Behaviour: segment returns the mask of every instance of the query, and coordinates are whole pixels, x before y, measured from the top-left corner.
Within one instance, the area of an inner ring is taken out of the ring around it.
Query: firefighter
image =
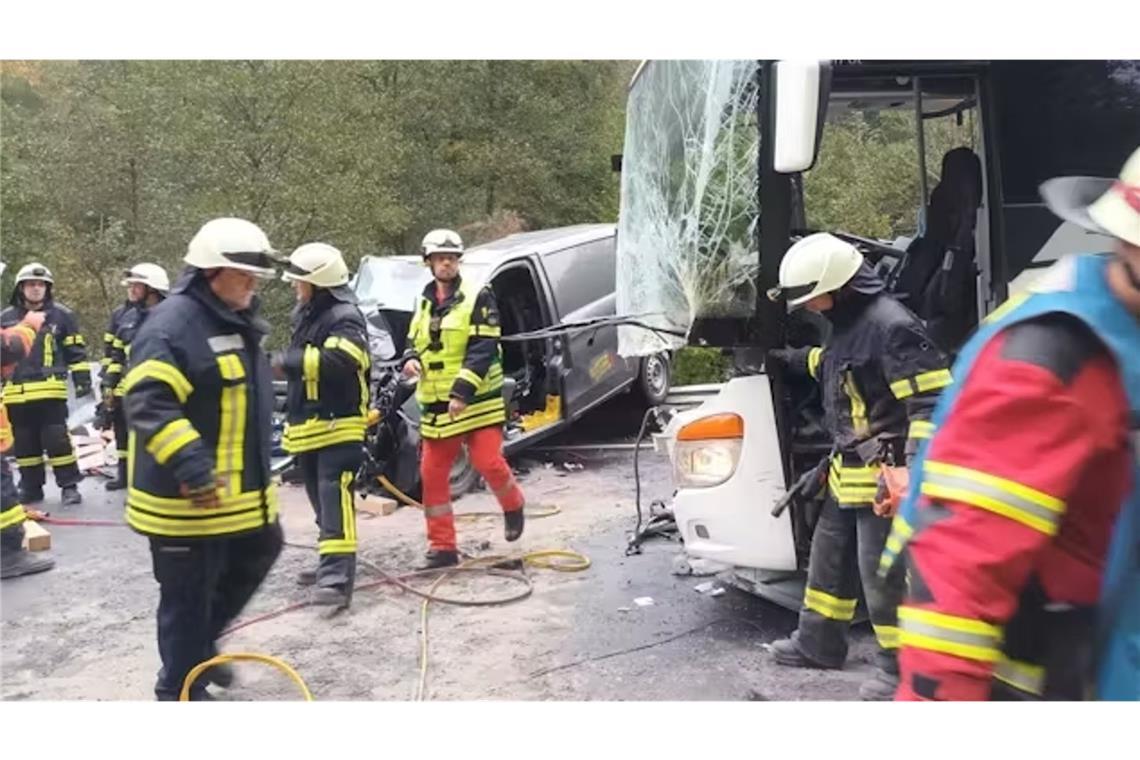
[[[424,568],[446,567],[459,563],[449,479],[451,467],[465,442],[474,467],[487,482],[504,511],[506,541],[516,541],[524,531],[524,496],[502,454],[502,426],[507,417],[503,392],[503,374],[499,344],[501,329],[495,298],[489,287],[477,288],[463,281],[458,267],[465,248],[459,235],[452,230],[436,229],[424,236],[420,250],[425,264],[431,268],[433,279],[418,298],[409,331],[409,358],[404,370],[406,377],[419,377],[416,393],[421,411],[421,435],[423,442],[421,477],[429,547]]]
[[[13,482],[10,464],[6,455],[12,444],[13,437],[5,405],[0,398],[0,579],[7,579],[42,572],[55,567],[52,559],[28,552],[22,546],[26,515]],[[0,371],[5,379],[20,360],[30,352],[46,315],[41,311],[26,312],[19,324],[3,329],[0,350],[3,362]],[[0,275],[4,266],[0,262]]]
[[[124,279],[127,295],[126,300],[115,308],[111,314],[108,326],[103,335],[103,353],[100,363],[101,371],[106,372],[108,367],[112,362],[112,357],[115,347],[115,337],[123,318],[125,314],[136,306],[138,300],[136,296],[139,291],[132,283],[128,283]],[[113,411],[102,402],[97,407],[96,422],[100,429],[114,429]],[[123,452],[120,457],[126,456]]]
[[[124,394],[123,380],[128,364],[131,342],[152,308],[163,300],[169,290],[169,279],[164,269],[154,263],[140,263],[125,272],[122,284],[129,288],[131,308],[123,310],[119,317],[115,333],[112,337],[109,361],[104,370],[101,383],[104,408],[111,413],[118,455],[117,476],[106,484],[106,490],[111,491],[127,488],[128,433],[126,419],[121,399]]]
[[[313,602],[342,609],[350,604],[356,569],[356,535],[352,484],[363,459],[363,444],[367,422],[370,365],[366,324],[348,284],[350,274],[340,251],[328,244],[313,243],[300,246],[291,256],[282,278],[293,283],[297,304],[293,317],[293,332],[289,350],[274,355],[273,369],[289,380],[286,405],[287,421],[282,442],[286,451],[297,456],[307,494],[315,513],[319,532],[317,569],[300,573],[301,585],[316,585]]]
[[[91,381],[84,339],[73,311],[53,298],[53,275],[44,265],[33,262],[18,270],[9,306],[0,315],[0,326],[9,327],[19,323],[29,311],[42,311],[46,317],[31,350],[17,366],[4,390],[4,401],[8,407],[15,438],[14,448],[20,472],[20,499],[25,506],[43,501],[43,487],[45,480],[45,451],[61,493],[62,505],[75,505],[83,502],[77,487],[82,478],[67,427],[67,376],[70,372],[77,399],[91,394]]]
[[[152,310],[131,342],[130,368],[124,380],[130,459],[125,519],[132,528],[149,539],[154,576],[161,589],[156,622],[162,667],[154,690],[159,700],[177,700],[187,672],[216,653],[216,637],[250,600],[274,564],[283,543],[277,499],[270,472],[270,440],[274,399],[268,357],[261,347],[270,325],[258,314],[257,279],[273,276],[275,259],[264,231],[243,219],[223,218],[207,222],[190,241],[184,261],[188,265],[174,284],[167,299]],[[213,667],[191,686],[191,700],[209,699],[206,682],[226,687],[233,677],[229,667]]]
[[[784,297],[792,308],[805,308],[825,316],[834,328],[826,346],[769,352],[769,364],[785,364],[791,374],[811,375],[820,384],[826,427],[835,444],[827,475],[827,493],[812,540],[807,583],[798,629],[791,637],[772,644],[776,663],[792,667],[841,668],[847,658],[847,631],[855,615],[860,581],[879,647],[876,674],[862,685],[859,696],[868,700],[890,700],[897,684],[897,609],[905,580],[898,571],[881,580],[876,571],[890,526],[888,500],[876,505],[882,474],[904,469],[931,427],[929,421],[939,390],[951,382],[946,357],[928,338],[919,319],[885,291],[885,286],[853,246],[825,232],[805,237],[789,249],[780,265],[779,286],[769,294],[773,299]]]
[[[1045,202],[1060,218],[1116,240],[1113,254],[1072,256],[1054,265],[1026,294],[1014,296],[988,318],[954,365],[955,385],[944,395],[934,418],[936,433],[920,452],[909,497],[895,520],[882,567],[890,571],[901,551],[911,584],[900,613],[900,700],[1140,699],[1140,470],[1137,466],[1137,427],[1140,415],[1140,150],[1136,150],[1117,179],[1061,178],[1048,181],[1040,189]]]

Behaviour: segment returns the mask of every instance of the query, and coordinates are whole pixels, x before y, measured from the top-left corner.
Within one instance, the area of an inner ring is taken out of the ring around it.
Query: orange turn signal
[[[724,413],[701,418],[681,428],[676,439],[680,441],[689,441],[735,439],[743,439],[744,425],[742,417],[733,413]]]

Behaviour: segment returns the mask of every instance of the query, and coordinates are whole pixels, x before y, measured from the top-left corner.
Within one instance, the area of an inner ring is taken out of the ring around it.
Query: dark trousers
[[[116,395],[114,406],[112,410],[112,420],[118,458],[117,475],[119,480],[126,484],[127,474],[128,446],[128,430],[123,403],[123,397]]]
[[[880,647],[878,662],[880,667],[889,672],[897,672],[898,623],[897,610],[905,592],[905,571],[899,566],[883,580],[876,573],[892,520],[876,516],[870,507],[841,508],[830,495],[823,507],[813,536],[808,573],[808,582],[796,637],[800,650],[810,659],[825,666],[838,667],[844,663],[848,652],[847,632],[855,613],[861,579],[864,598]]]
[[[357,548],[353,492],[352,485],[363,458],[362,444],[352,443],[331,446],[297,455],[307,494],[315,513],[316,522],[319,529],[317,585],[336,588],[344,591],[351,596],[355,576]]]
[[[24,513],[13,478],[9,457],[5,454],[0,459],[0,527],[0,551],[7,552],[18,552],[21,548],[24,535]]]
[[[154,690],[159,700],[177,700],[186,676],[193,667],[217,654],[216,639],[229,623],[233,621],[253,596],[271,569],[283,546],[283,534],[279,524],[275,523],[258,531],[234,537],[190,539],[150,538],[154,576],[160,585],[160,599],[157,614],[157,638],[162,667]],[[191,698],[200,697],[205,688],[205,680],[200,678],[192,687]]]
[[[8,405],[8,410],[15,438],[13,451],[20,469],[20,489],[26,493],[41,491],[45,481],[45,451],[47,463],[51,463],[57,484],[61,489],[79,483],[82,478],[67,427],[67,406],[64,400],[52,399]]]

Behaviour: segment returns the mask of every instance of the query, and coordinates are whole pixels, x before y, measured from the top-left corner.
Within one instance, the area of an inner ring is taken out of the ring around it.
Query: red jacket
[[[1104,562],[1115,518],[1132,484],[1128,406],[1120,374],[1109,355],[1087,328],[1068,317],[1051,315],[1012,326],[993,338],[976,360],[952,412],[931,441],[915,533],[908,543],[909,596],[900,610],[901,642],[899,699],[988,700],[995,677],[1025,692],[1039,695],[1049,675],[1038,660],[1020,660],[1016,649],[1034,651],[1055,631],[1046,630],[1057,620],[1049,611],[1092,607],[1097,602]],[[1083,642],[1069,642],[1076,653]]]
[[[0,367],[0,377],[7,379],[11,374],[15,367],[30,351],[36,336],[36,331],[29,325],[21,323],[9,328],[3,328],[0,334],[0,354],[3,358],[3,363]],[[9,421],[6,408],[0,400],[0,452],[6,452],[11,446],[13,442],[12,432]]]

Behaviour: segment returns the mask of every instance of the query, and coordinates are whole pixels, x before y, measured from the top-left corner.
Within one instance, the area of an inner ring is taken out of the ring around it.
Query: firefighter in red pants
[[[894,523],[888,549],[903,550],[910,580],[908,597],[899,609],[901,681],[896,700],[1089,699],[1095,671],[1108,650],[1097,607],[1114,525],[1135,484],[1140,364],[1134,357],[1140,337],[1140,149],[1126,165],[1120,179],[1061,178],[1041,186],[1047,205],[1064,220],[1117,239],[1111,255],[1084,255],[1061,260],[1032,287],[1030,296],[1016,296],[991,316],[954,371],[962,386],[951,391],[934,419],[938,426],[912,484],[918,486]],[[1137,592],[1122,586],[1121,605],[1109,605],[1116,615]],[[1132,698],[1140,698],[1140,683],[1132,683]],[[1111,674],[1125,679],[1123,666]]]
[[[449,482],[450,469],[464,442],[473,465],[488,484],[504,509],[506,541],[517,541],[524,529],[524,497],[502,453],[502,426],[506,418],[499,339],[502,331],[492,290],[470,286],[460,277],[459,262],[465,248],[458,233],[442,228],[428,233],[422,241],[422,256],[434,276],[418,300],[409,331],[409,358],[404,371],[408,377],[418,376],[417,399],[420,405],[423,448],[421,466],[422,490],[429,546],[424,569],[456,565],[459,561]]]

